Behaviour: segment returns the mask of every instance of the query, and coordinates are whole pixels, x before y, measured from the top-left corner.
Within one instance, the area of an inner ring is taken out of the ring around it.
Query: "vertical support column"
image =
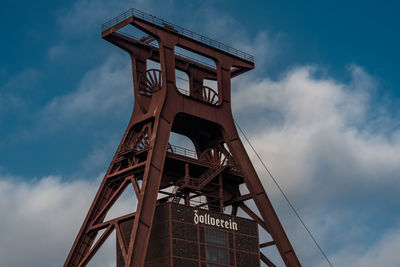
[[[188,186],[189,182],[189,176],[190,178],[189,173],[189,164],[187,163],[185,163],[185,175],[184,180],[185,184],[187,184]]]
[[[219,202],[220,212],[223,213],[224,211],[224,193],[223,189],[222,174],[219,174]]]
[[[190,196],[189,191],[186,195],[185,193],[185,204],[186,206],[190,206]]]
[[[237,214],[238,209],[238,205],[234,204],[233,203],[232,208],[231,215],[236,216]]]
[[[162,177],[162,172],[164,165],[171,127],[173,112],[167,109],[163,109],[164,102],[169,90],[175,88],[175,71],[174,62],[175,64],[174,46],[173,42],[164,43],[159,40],[160,61],[163,79],[163,87],[159,94],[154,95],[157,106],[154,112],[156,117],[151,138],[151,147],[146,165],[145,172],[143,177],[141,195],[138,205],[130,243],[128,250],[128,254],[129,264],[126,264],[126,267],[138,267],[144,265],[156,204],[159,189]]]
[[[156,205],[157,198],[162,176],[162,172],[165,159],[171,125],[165,120],[160,117],[154,121],[155,123],[153,129],[151,143],[151,147],[146,165],[145,171],[143,177],[141,190],[132,232],[128,249],[128,261],[125,265],[125,267],[130,267],[143,266],[144,264],[153,219]]]
[[[218,86],[219,104],[221,104],[223,100],[223,102],[230,103],[231,99],[231,80],[230,65],[225,64],[225,62],[218,62],[217,66],[217,70]]]
[[[190,77],[190,95],[194,97],[202,96],[201,95],[202,92],[201,92],[203,85],[204,75],[199,71],[194,68],[189,66],[188,73],[189,71]]]

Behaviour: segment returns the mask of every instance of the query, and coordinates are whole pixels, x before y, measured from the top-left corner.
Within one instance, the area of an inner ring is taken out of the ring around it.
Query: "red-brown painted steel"
[[[182,197],[187,205],[191,205],[192,200],[200,195],[206,196],[207,202],[197,206],[222,211],[228,206],[232,206],[232,214],[236,214],[238,207],[242,209],[270,234],[276,247],[287,266],[301,266],[240,139],[235,126],[231,110],[231,79],[255,67],[252,56],[132,8],[103,26],[102,38],[128,52],[131,57],[134,94],[134,109],[126,131],[63,267],[85,266],[108,236],[115,230],[118,245],[121,250],[122,258],[118,267],[144,266],[146,253],[156,205],[159,200],[157,195],[163,192],[178,202]],[[133,185],[137,200],[137,207],[134,213],[104,222],[105,215],[128,185]],[[177,150],[168,143],[171,131],[187,136],[193,143],[196,149],[192,158],[188,154],[180,155]],[[175,54],[175,47],[180,47],[208,58],[215,62],[215,67],[209,66],[203,63],[184,56]],[[190,84],[187,94],[177,87],[175,69],[185,72],[189,76]],[[118,32],[122,27],[136,27],[148,35],[140,39]],[[252,199],[261,217],[257,216],[243,201]],[[129,223],[130,237],[122,237],[120,225]],[[148,69],[147,60],[152,60],[160,63],[161,70]],[[203,85],[204,79],[217,80],[217,88],[213,89]],[[250,193],[241,196],[239,185],[244,182]],[[102,237],[93,245],[95,238],[100,229],[106,229]],[[177,191],[171,193],[165,192],[161,189],[174,185]],[[275,265],[262,253],[262,260],[270,266]],[[189,176],[197,173],[194,177]]]

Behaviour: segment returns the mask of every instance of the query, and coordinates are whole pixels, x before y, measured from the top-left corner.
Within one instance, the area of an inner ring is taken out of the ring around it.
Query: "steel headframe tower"
[[[125,267],[144,266],[156,205],[167,199],[177,202],[182,201],[187,205],[191,205],[191,199],[200,196],[205,196],[206,202],[198,205],[222,212],[226,209],[235,216],[239,207],[271,235],[272,241],[260,244],[260,248],[275,245],[284,263],[288,266],[301,266],[238,135],[231,110],[231,79],[254,68],[253,56],[135,9],[131,9],[103,25],[101,37],[129,53],[131,57],[134,88],[134,109],[126,131],[98,191],[65,263],[64,267],[85,266],[115,229],[117,244],[121,250]],[[104,222],[106,214],[129,184],[133,186],[137,199],[136,212]],[[188,137],[194,144],[196,152],[169,145],[169,139],[171,131]],[[176,47],[182,48],[213,60],[216,66],[211,66],[195,59],[176,54]],[[190,81],[188,91],[177,87],[175,69],[186,73]],[[131,25],[148,35],[140,39],[118,31],[122,28]],[[147,68],[148,60],[160,62],[161,70]],[[213,89],[202,84],[205,79],[217,81],[217,89]],[[243,202],[253,200],[260,216]],[[261,259],[267,266],[276,266],[261,252]],[[249,193],[241,194],[238,186],[245,183]],[[105,231],[94,243],[99,230]],[[123,233],[122,224],[129,230],[129,234]],[[167,198],[159,198],[158,194],[165,194]],[[166,191],[171,185],[175,190]]]

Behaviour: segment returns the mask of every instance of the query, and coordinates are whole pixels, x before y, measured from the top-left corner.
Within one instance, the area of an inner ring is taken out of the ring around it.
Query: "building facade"
[[[229,266],[241,267],[260,266],[258,231],[257,223],[251,220],[208,210],[192,207],[171,202],[159,205],[156,209],[145,262],[145,267],[157,267],[161,266],[170,267],[206,267]],[[117,244],[117,255],[118,266],[123,266],[122,255],[121,250]],[[123,232],[128,234],[131,232],[125,227]]]

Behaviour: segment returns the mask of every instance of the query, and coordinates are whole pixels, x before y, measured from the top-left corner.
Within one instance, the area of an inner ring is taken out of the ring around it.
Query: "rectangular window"
[[[217,230],[215,229],[205,228],[205,237],[206,253],[207,267],[224,266],[229,264],[228,241],[228,233],[224,231]]]

